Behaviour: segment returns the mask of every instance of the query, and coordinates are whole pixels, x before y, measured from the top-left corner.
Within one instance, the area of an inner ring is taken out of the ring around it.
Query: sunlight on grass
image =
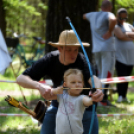
[[[39,134],[40,132],[40,127],[38,127],[38,125],[33,123],[31,117],[0,117],[0,122],[1,120],[0,125],[0,133],[3,134]]]
[[[113,117],[107,117],[105,118],[99,118],[99,126],[100,124],[99,134],[134,134],[134,126],[133,128],[134,121],[132,117],[123,117],[119,118]]]
[[[1,117],[0,115],[0,134],[39,134],[40,132],[41,127],[38,127],[38,125],[33,123],[31,117],[5,117]],[[134,116],[125,116],[121,117],[98,117],[99,123],[99,134],[134,134]],[[19,86],[17,84],[7,83],[0,83],[0,92],[1,90],[0,99],[0,113],[4,113],[23,114],[27,114],[18,108],[13,107],[9,106],[7,102],[5,100],[6,95],[11,93],[14,95],[10,95],[19,101],[23,102],[24,104],[24,100],[21,93],[20,92]],[[117,93],[113,95],[113,99],[112,104],[116,106],[117,107],[102,107],[98,106],[97,109],[97,113],[100,114],[128,114],[126,113],[134,114],[134,92],[128,92],[127,97],[131,102],[132,103],[116,103],[116,101],[118,97]],[[38,91],[26,89],[22,88],[22,90],[25,96],[28,103],[28,108],[29,106],[32,111],[39,100],[42,99]],[[15,77],[14,77],[11,69],[8,69],[4,76],[0,75],[0,79],[3,80],[15,80]],[[134,87],[134,82],[130,82],[128,87]],[[3,95],[4,92],[8,94]]]
[[[134,116],[125,116],[121,117],[101,117],[97,118],[99,119],[99,134],[134,134],[134,126],[133,128],[134,120]],[[129,114],[134,114],[134,99],[133,95],[134,93],[129,91],[127,95],[128,99],[132,102],[128,104],[129,103],[116,103],[117,97],[118,97],[117,94],[114,94],[113,97],[114,101],[112,103],[117,107],[98,107],[97,109],[97,113],[102,114],[126,114],[131,113]]]

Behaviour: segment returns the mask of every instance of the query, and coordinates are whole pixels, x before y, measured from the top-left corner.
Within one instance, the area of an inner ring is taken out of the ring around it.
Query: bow
[[[71,22],[70,18],[68,17],[66,17],[66,19],[70,25],[74,32],[81,46],[86,59],[86,61],[87,61],[90,73],[91,80],[92,86],[91,93],[92,91],[92,93],[96,91],[94,81],[93,74],[89,60],[86,52],[83,45],[81,40],[78,35],[72,23]],[[94,104],[93,106],[92,115],[91,124],[89,132],[89,134],[91,134],[92,129],[94,120],[95,106]]]

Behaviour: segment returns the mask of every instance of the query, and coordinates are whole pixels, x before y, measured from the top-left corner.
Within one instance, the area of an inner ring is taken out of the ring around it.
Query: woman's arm
[[[51,87],[49,85],[43,84],[33,80],[28,76],[24,75],[20,75],[19,77],[18,75],[17,82],[20,86],[21,86],[25,88],[34,89],[40,90],[39,91],[42,97],[46,99],[47,100],[51,100],[55,99],[55,95],[52,95],[51,92]]]
[[[92,98],[87,96],[84,96],[83,99],[83,104],[86,108],[87,107],[93,104]]]
[[[128,37],[133,39],[134,41],[134,32],[126,32],[126,34]]]
[[[29,76],[25,75],[22,75],[22,74],[16,78],[18,79],[16,80],[19,85],[25,88],[34,89],[39,89],[39,87],[40,83],[31,79]]]
[[[133,39],[134,38],[128,37],[127,33],[123,33],[119,27],[117,27],[114,29],[114,33],[117,38],[123,41],[133,41]]]

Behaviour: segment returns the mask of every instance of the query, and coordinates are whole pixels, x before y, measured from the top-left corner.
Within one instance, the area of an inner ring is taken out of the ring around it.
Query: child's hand
[[[61,87],[54,88],[52,89],[54,94],[63,94],[63,86],[59,86]]]
[[[93,93],[93,95],[90,91],[89,94],[89,96],[92,97],[93,102],[98,102],[102,100],[104,95],[102,91],[99,89],[97,89],[96,92]]]
[[[57,94],[63,94],[63,86],[58,87],[56,88],[57,92]]]

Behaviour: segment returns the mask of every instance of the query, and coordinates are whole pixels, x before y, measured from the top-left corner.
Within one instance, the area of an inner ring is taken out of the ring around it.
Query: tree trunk
[[[42,29],[40,29],[41,31],[41,37],[44,37],[45,32],[44,31],[46,30],[44,30],[46,27],[45,23],[46,25],[46,10],[45,12],[42,8],[40,11],[41,12],[42,24],[40,28]],[[47,5],[48,1],[49,0],[41,0],[44,5]]]
[[[84,20],[83,19],[83,14],[88,12],[95,11],[96,11],[98,0],[49,0],[48,3],[48,11],[46,21],[46,41],[47,43],[50,41],[54,42],[58,42],[60,32],[66,29],[71,29],[70,25],[67,22],[65,18],[66,18],[67,15],[71,20],[71,21],[75,28],[79,36],[83,42],[88,42],[88,43],[92,44],[91,41],[90,25],[88,21]],[[46,53],[56,49],[56,48],[50,46],[49,44],[46,44],[45,48]],[[86,49],[88,56],[91,61],[92,55],[91,53],[92,45],[90,45],[90,47]]]
[[[115,0],[112,0],[112,6],[113,4],[112,13],[116,14],[115,11]]]
[[[3,0],[0,0],[0,29],[1,29],[4,36],[5,38],[6,36],[6,19],[5,12],[3,4]]]

